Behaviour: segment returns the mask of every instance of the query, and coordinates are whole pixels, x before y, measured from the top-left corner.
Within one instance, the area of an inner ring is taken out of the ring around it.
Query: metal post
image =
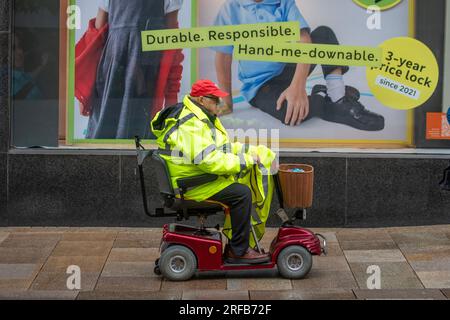
[[[263,252],[262,251],[258,240],[256,234],[253,224],[251,224],[251,230],[256,244],[258,252],[261,254],[263,254]]]

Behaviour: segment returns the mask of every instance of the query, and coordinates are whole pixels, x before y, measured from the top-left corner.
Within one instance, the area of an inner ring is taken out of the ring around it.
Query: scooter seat
[[[169,209],[177,212],[186,209],[188,210],[188,214],[192,215],[196,215],[200,213],[202,214],[213,215],[224,211],[225,209],[223,206],[215,202],[210,202],[206,201],[202,202],[187,200],[182,201],[181,199],[175,198],[176,199],[171,199],[169,203],[166,202],[165,207]]]

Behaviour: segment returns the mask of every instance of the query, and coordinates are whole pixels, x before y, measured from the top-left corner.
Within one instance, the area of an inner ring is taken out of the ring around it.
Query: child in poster
[[[295,126],[314,117],[318,117],[327,121],[344,124],[360,130],[371,131],[380,131],[384,129],[385,125],[384,117],[366,109],[359,101],[360,96],[358,91],[354,88],[346,86],[343,76],[350,69],[346,67],[323,65],[322,69],[326,82],[326,86],[315,86],[309,98],[306,92],[306,82],[309,74],[314,70],[315,66],[267,62],[239,61],[239,78],[243,84],[241,91],[246,100],[253,106],[279,120],[287,125]],[[307,22],[301,13],[294,0],[226,0],[216,17],[215,26],[292,21],[299,21],[301,28],[301,42],[336,45],[340,44],[332,29],[322,26],[311,32]],[[216,70],[219,84],[224,91],[232,92],[231,75],[231,70],[233,47],[215,47],[216,55]],[[232,96],[225,101],[232,112]]]
[[[97,75],[92,105],[89,115],[89,120],[86,139],[131,139],[137,135],[146,138],[151,138],[149,123],[153,112],[152,107],[155,97],[162,56],[161,52],[143,52],[141,46],[141,31],[146,30],[154,30],[178,27],[177,16],[183,2],[182,0],[132,0],[128,1],[116,0],[102,0],[95,24],[96,29],[101,29],[105,24],[109,23],[109,33],[97,71]]]

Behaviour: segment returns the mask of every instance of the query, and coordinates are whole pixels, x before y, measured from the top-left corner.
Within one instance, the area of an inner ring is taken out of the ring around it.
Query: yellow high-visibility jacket
[[[273,181],[270,175],[270,167],[276,156],[271,150],[263,146],[248,146],[238,142],[234,143],[230,142],[228,133],[217,117],[213,123],[201,109],[190,97],[186,96],[181,104],[163,110],[156,115],[151,124],[151,129],[156,137],[159,148],[171,152],[162,156],[167,163],[174,190],[178,189],[177,179],[198,176],[206,173],[219,175],[217,180],[189,190],[185,195],[186,199],[197,201],[205,201],[230,185],[237,182],[248,185],[252,191],[253,199],[258,217],[252,218],[258,238],[262,238],[267,217],[269,213],[273,190]],[[229,216],[225,221],[224,232],[231,239]],[[261,163],[255,163],[254,158],[258,154]],[[250,243],[254,247],[254,238]]]

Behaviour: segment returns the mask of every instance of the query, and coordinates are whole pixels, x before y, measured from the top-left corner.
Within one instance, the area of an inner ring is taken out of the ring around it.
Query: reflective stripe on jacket
[[[163,110],[157,114],[151,124],[152,131],[157,138],[157,144],[161,149],[172,151],[172,156],[164,155],[162,156],[167,162],[174,190],[178,188],[177,179],[197,176],[207,173],[220,176],[216,181],[194,188],[186,193],[186,198],[197,201],[203,201],[211,197],[235,182],[235,176],[244,172],[252,167],[254,163],[253,158],[249,153],[243,153],[244,146],[240,143],[231,143],[227,132],[217,117],[213,124],[204,112],[192,101],[190,97],[186,96],[181,104]]]

